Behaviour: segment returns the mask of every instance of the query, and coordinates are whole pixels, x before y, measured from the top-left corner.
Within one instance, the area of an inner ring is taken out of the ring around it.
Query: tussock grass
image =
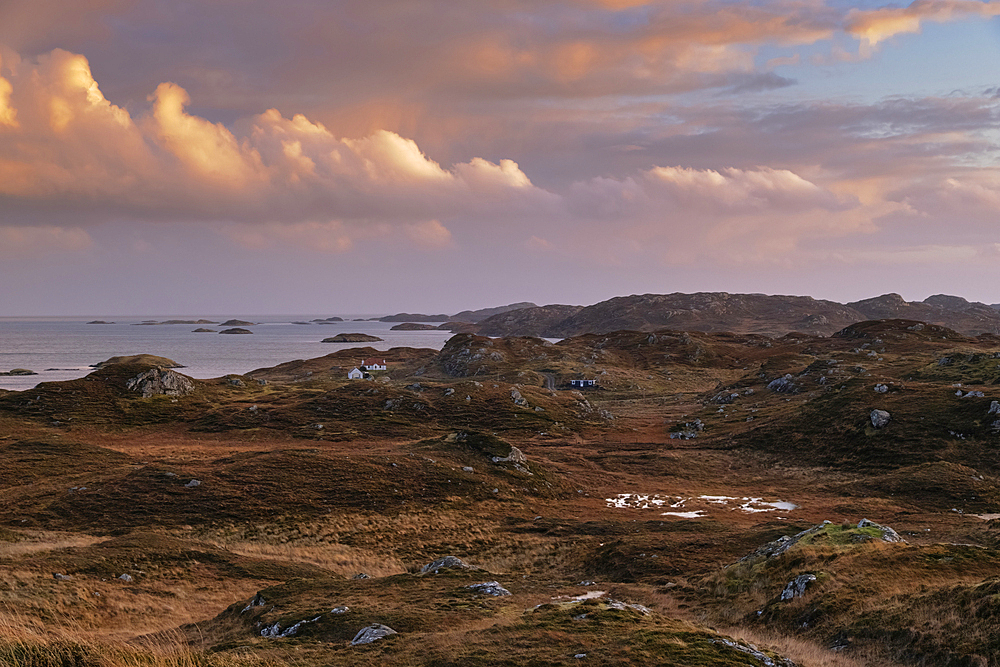
[[[87,633],[68,630],[33,630],[0,618],[0,665],[7,667],[280,667],[281,663],[252,654],[214,655],[193,651],[175,637],[170,641],[129,643],[105,639],[95,640]]]

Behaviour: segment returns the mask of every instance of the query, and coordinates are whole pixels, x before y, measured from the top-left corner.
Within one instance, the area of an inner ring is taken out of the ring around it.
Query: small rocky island
[[[90,366],[92,368],[99,369],[116,364],[134,364],[154,367],[167,368],[184,368],[184,366],[168,358],[147,354],[140,354],[136,355],[116,356]]]
[[[219,324],[216,322],[205,319],[191,320],[184,320],[174,319],[172,320],[159,321],[153,320],[147,320],[133,325],[140,326],[175,325],[182,324],[190,325],[193,324]],[[94,321],[88,324],[95,324],[106,323]]]
[[[225,329],[225,330],[219,332],[219,334],[253,334],[253,332],[247,329],[243,328],[236,327],[236,328]]]
[[[373,342],[383,341],[383,339],[376,336],[360,333],[340,333],[335,336],[324,339],[320,342],[327,343],[350,343]]]
[[[0,372],[0,376],[25,376],[36,375],[39,373],[26,369],[20,368],[16,368],[6,372]]]
[[[253,326],[257,323],[241,320],[235,319],[231,319],[221,323],[220,327],[221,326],[232,327],[240,327]],[[198,322],[201,323],[206,323],[204,322]]]
[[[394,326],[389,330],[398,331],[414,331],[439,330],[439,326],[428,324],[406,322],[408,323],[402,323]]]

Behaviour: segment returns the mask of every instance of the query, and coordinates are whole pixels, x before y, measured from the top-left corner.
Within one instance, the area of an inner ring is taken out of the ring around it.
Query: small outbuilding
[[[355,366],[348,374],[348,379],[352,380],[357,379],[363,379],[365,373]]]

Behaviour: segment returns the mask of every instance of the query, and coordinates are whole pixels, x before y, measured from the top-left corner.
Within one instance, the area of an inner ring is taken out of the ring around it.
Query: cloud
[[[384,130],[359,139],[340,138],[300,114],[287,119],[274,109],[233,124],[233,129],[188,112],[189,94],[175,83],[161,83],[150,97],[151,107],[137,118],[105,98],[84,57],[58,49],[33,61],[21,62],[9,78],[0,79],[0,118],[7,119],[0,130],[0,223],[38,220],[61,208],[67,216],[95,220],[115,218],[301,223],[324,220],[420,223],[459,214],[490,216],[496,202],[513,210],[553,199],[549,194],[535,187],[514,161],[494,163],[479,157],[446,169],[426,156],[414,141]],[[441,230],[418,226],[425,241],[443,237]]]
[[[574,239],[578,251],[610,261],[621,261],[651,254],[668,264],[688,264],[701,261],[746,263],[786,261],[793,258],[802,242],[870,233],[873,211],[851,196],[839,195],[788,170],[765,168],[746,169],[726,168],[717,170],[674,167],[655,167],[624,179],[600,178],[574,184],[567,200],[573,218],[589,228],[589,232],[578,229]]]
[[[29,257],[38,257],[50,255],[54,252],[79,252],[93,247],[93,240],[85,230],[78,228],[66,228],[51,226],[20,227],[16,226],[0,226],[0,255],[7,260]]]
[[[845,29],[849,33],[862,41],[862,49],[869,51],[881,42],[900,34],[920,32],[922,24],[927,21],[940,23],[974,17],[988,18],[1000,15],[1000,3],[995,0],[982,1],[978,0],[916,0],[906,7],[886,7],[873,10],[853,10],[847,15]]]

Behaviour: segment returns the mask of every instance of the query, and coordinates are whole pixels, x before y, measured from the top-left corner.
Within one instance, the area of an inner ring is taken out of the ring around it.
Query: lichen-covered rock
[[[790,601],[795,598],[803,596],[808,585],[812,582],[816,581],[817,577],[812,574],[803,574],[796,577],[788,583],[782,592],[780,598],[781,601]]]
[[[891,419],[890,413],[886,411],[877,409],[871,411],[870,417],[871,423],[874,428],[879,429],[883,428],[888,425]]]
[[[153,368],[127,381],[126,388],[131,391],[140,393],[144,399],[155,395],[184,396],[193,392],[195,387],[191,379],[175,371],[161,368]]]
[[[881,540],[885,542],[895,543],[898,542],[905,543],[905,541],[896,531],[889,527],[878,524],[865,518],[863,518],[858,524],[858,529],[867,528],[875,528],[881,530]]]
[[[379,624],[372,624],[359,631],[351,642],[352,646],[368,644],[392,635],[399,634],[394,630],[387,626]]]

